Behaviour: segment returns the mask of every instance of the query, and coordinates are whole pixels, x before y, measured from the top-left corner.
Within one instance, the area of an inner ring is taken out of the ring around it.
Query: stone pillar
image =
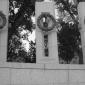
[[[80,30],[81,38],[82,47],[83,55],[83,63],[85,63],[85,1],[83,0],[80,1],[82,2],[79,2],[78,6],[78,10],[79,20],[79,24],[81,28]]]
[[[3,27],[4,28],[0,29],[0,63],[3,62],[1,63],[5,63],[7,58],[7,43],[8,29],[8,21],[9,7],[9,0],[0,0],[0,11],[5,18],[6,18],[6,22]],[[2,22],[3,22],[1,19],[0,25],[2,25],[1,21]],[[4,20],[5,20],[5,19],[4,18]]]
[[[47,58],[44,54],[44,43],[43,32],[38,28],[37,24],[37,20],[39,16],[40,16],[42,12],[46,12],[50,13],[55,19],[55,8],[54,4],[56,3],[52,2],[36,2],[35,8],[36,22],[36,63],[51,63],[49,64],[53,63],[51,64],[58,63],[59,63],[58,56],[58,52],[57,39],[57,35],[56,31],[50,32],[48,35],[48,43],[49,55]]]

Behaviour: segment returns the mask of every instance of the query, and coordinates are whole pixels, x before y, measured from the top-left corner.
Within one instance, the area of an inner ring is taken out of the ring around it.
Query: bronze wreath
[[[6,17],[0,10],[0,29],[2,29],[6,24]]]
[[[42,31],[46,31],[47,32],[53,30],[56,25],[56,21],[53,16],[46,12],[44,13],[43,13],[38,17],[37,21],[37,25]],[[40,20],[44,17],[49,17],[47,18],[51,19],[52,23],[53,23],[51,27],[45,27],[41,26]]]

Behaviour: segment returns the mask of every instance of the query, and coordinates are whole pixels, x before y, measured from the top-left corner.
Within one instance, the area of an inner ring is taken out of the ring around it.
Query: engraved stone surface
[[[57,33],[56,32],[52,32],[48,34],[48,43],[49,57],[45,57],[44,54],[44,46],[43,35],[44,35],[42,31],[39,29],[37,25],[36,25],[36,38],[37,36],[36,43],[36,48],[37,46],[36,51],[37,61],[36,59],[37,63],[58,63],[58,53],[57,50],[58,52],[57,45]],[[35,11],[36,16],[35,14],[36,18],[36,24],[37,24],[37,20],[38,18],[42,13],[43,11],[45,13],[46,12],[50,14],[55,18],[55,11],[54,2],[36,2]],[[53,45],[56,47],[54,48],[50,47]],[[53,42],[53,43],[50,42],[54,41]]]

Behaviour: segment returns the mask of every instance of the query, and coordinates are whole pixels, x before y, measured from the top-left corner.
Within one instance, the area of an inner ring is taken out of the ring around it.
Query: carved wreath
[[[0,10],[0,29],[2,29],[6,24],[6,17]]]
[[[37,26],[43,31],[48,31],[46,32],[53,30],[56,25],[56,21],[54,17],[48,13],[43,13],[38,17],[37,22]]]

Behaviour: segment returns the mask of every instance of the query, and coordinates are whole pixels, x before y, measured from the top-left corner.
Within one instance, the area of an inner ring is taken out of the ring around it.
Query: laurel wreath
[[[53,16],[46,12],[47,13],[43,13],[38,17],[37,21],[37,25],[42,31],[46,31],[47,32],[53,30],[56,25],[56,21]],[[48,17],[53,21],[53,25],[50,27],[46,27],[46,28],[42,26],[41,27],[40,20],[44,17]]]
[[[0,10],[0,16],[1,20],[4,20],[2,21],[0,22],[0,29],[2,29],[6,24],[6,18],[5,14],[3,14]],[[2,25],[1,23],[2,22]]]

